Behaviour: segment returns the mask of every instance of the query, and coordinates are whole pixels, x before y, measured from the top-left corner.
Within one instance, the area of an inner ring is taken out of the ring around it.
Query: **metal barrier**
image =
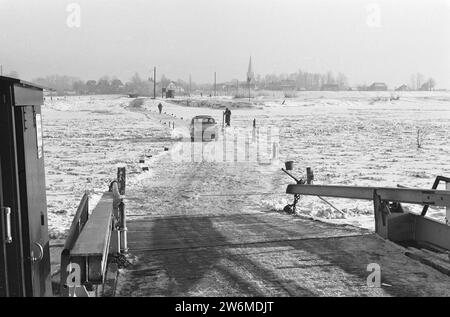
[[[125,207],[123,201],[123,195],[125,191],[125,168],[118,168],[118,179],[111,183],[108,191],[104,192],[100,200],[89,216],[88,209],[88,193],[84,194],[73,221],[61,255],[60,282],[60,290],[61,296],[89,296],[89,291],[93,290],[96,285],[101,285],[105,282],[105,278],[108,265],[108,256],[122,254],[127,251],[127,238],[125,212]]]
[[[400,243],[413,243],[444,251],[450,251],[450,228],[449,224],[450,214],[450,178],[438,176],[432,189],[427,189],[376,187],[342,186],[324,185],[311,185],[312,170],[308,169],[308,181],[299,180],[284,170],[283,171],[296,180],[296,184],[287,185],[286,193],[294,195],[294,203],[285,207],[285,209],[294,210],[299,200],[300,195],[305,195],[368,200],[372,200],[374,204],[375,230],[381,237]],[[435,206],[446,207],[446,224],[425,217],[429,205]],[[405,212],[402,207],[402,203],[425,205],[421,215]],[[446,181],[446,190],[436,190],[440,181]]]

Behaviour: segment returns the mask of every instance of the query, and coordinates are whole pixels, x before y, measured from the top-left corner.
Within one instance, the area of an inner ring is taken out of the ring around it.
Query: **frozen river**
[[[260,162],[251,159],[247,162],[222,161],[192,162],[184,158],[183,162],[173,161],[175,152],[164,152],[165,147],[177,148],[189,142],[187,128],[190,118],[200,114],[212,115],[221,126],[223,109],[182,106],[162,101],[164,114],[156,114],[158,101],[146,99],[141,107],[129,107],[131,99],[118,96],[90,96],[47,99],[43,111],[50,234],[53,238],[61,237],[68,228],[79,201],[85,190],[90,190],[93,205],[115,174],[117,164],[126,165],[129,178],[127,210],[130,215],[139,216],[149,212],[163,214],[164,210],[183,204],[180,213],[187,211],[193,200],[204,200],[200,213],[211,208],[240,208],[244,211],[279,211],[293,198],[284,194],[286,185],[292,181],[279,170],[286,159],[295,161],[295,174],[302,177],[307,166],[314,170],[316,184],[328,184],[386,186],[430,187],[437,175],[449,176],[450,94],[446,92],[401,92],[399,100],[390,100],[391,92],[303,92],[295,98],[285,100],[274,97],[257,98],[252,107],[232,107],[232,129],[226,129],[228,138],[235,130],[251,131],[253,118],[261,130],[279,129],[279,156],[276,160]],[[373,227],[372,203],[368,202],[340,199],[328,199],[344,213],[339,213],[318,198],[305,196],[299,203],[298,213],[332,222],[344,222],[367,228]],[[170,179],[160,179],[158,170],[163,168],[186,174],[186,182],[198,182],[197,192],[173,192]],[[429,216],[444,221],[445,210],[429,208]],[[149,184],[160,184],[158,193],[145,191]],[[215,102],[229,104],[231,100],[217,96]],[[149,167],[149,172],[142,172],[143,165]],[[411,207],[413,211],[421,211],[416,207]],[[169,124],[175,123],[175,131]],[[417,146],[418,135],[421,147]]]

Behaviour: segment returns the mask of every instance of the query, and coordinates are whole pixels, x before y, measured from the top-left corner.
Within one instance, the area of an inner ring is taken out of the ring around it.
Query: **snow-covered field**
[[[391,92],[300,92],[298,97],[284,100],[273,96],[256,98],[255,106],[232,109],[232,127],[237,128],[250,128],[254,118],[260,128],[277,127],[280,131],[279,159],[269,164],[259,164],[260,179],[253,181],[251,205],[262,211],[280,210],[293,198],[282,193],[290,180],[280,169],[286,159],[295,161],[295,175],[303,175],[307,166],[314,170],[316,184],[332,184],[386,186],[430,187],[437,175],[450,175],[450,92],[400,92],[400,100],[390,100]],[[78,96],[72,97],[47,99],[43,111],[44,140],[50,232],[53,237],[61,237],[68,228],[84,190],[90,190],[93,205],[115,174],[117,164],[125,164],[127,168],[129,193],[151,180],[158,161],[169,159],[163,149],[188,137],[187,126],[193,115],[210,114],[222,123],[222,109],[203,107],[185,107],[163,101],[147,99],[141,109],[128,107],[131,99],[118,96]],[[336,222],[345,222],[369,228],[373,227],[372,204],[367,202],[339,199],[328,200],[345,214],[336,211],[327,204],[315,197],[303,197],[299,204],[299,213]],[[244,164],[240,164],[241,172],[223,176],[223,183],[228,182],[228,178],[249,178]],[[428,215],[443,221],[445,210],[430,208]],[[138,214],[138,202],[126,207],[129,212]],[[145,159],[150,171],[144,173],[138,159]],[[156,114],[156,106],[160,101],[164,105],[162,117]],[[262,193],[268,189],[268,183],[275,194],[257,196],[258,190]],[[422,138],[421,149],[417,147],[417,130]],[[230,103],[230,98],[217,97],[215,104],[225,99]],[[175,129],[168,128],[168,121],[175,122]],[[204,101],[202,106],[208,105],[208,98],[195,98]],[[161,201],[170,202],[170,197],[159,197]],[[224,184],[231,194],[234,187]],[[418,207],[407,206],[418,212]],[[232,162],[219,164],[237,164]]]
[[[46,179],[50,234],[52,238],[61,237],[69,227],[80,200],[86,190],[90,192],[90,209],[94,207],[102,192],[106,191],[111,180],[115,177],[118,164],[126,164],[130,179],[143,171],[138,161],[143,158],[149,159],[157,154],[171,143],[169,131],[158,123],[145,120],[145,116],[127,109],[131,99],[118,96],[78,96],[76,97],[53,97],[53,101],[47,96],[43,109],[44,144],[46,171]]]

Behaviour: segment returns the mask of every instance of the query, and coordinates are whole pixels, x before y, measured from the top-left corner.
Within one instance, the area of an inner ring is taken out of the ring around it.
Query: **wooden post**
[[[382,201],[376,190],[374,190],[373,195],[374,208],[375,224],[375,232],[380,236],[383,238],[387,239],[388,237],[388,218],[389,210],[386,202]]]
[[[128,252],[127,241],[127,232],[126,217],[125,206],[123,202],[122,201],[119,205],[119,210],[121,222],[120,220],[120,252],[122,253],[126,253]]]
[[[126,168],[124,167],[119,167],[117,171],[117,178],[119,191],[120,195],[125,195],[126,181]]]
[[[307,184],[312,184],[312,183],[314,179],[314,175],[312,169],[309,167],[307,167]]]
[[[127,244],[127,234],[126,217],[125,206],[122,198],[119,204],[119,217],[120,221],[119,225],[120,237],[120,253],[127,253],[128,249]],[[120,195],[125,195],[126,181],[126,171],[125,167],[119,167],[117,174],[117,181]]]
[[[120,197],[119,187],[118,186],[118,182],[114,182],[112,185],[113,201],[113,218],[111,231],[110,248],[110,254],[116,254],[120,253],[121,248],[120,243],[120,231],[119,227],[120,219],[120,204],[122,200]]]

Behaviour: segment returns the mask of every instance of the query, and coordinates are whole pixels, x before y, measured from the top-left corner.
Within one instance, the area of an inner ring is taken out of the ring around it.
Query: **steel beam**
[[[289,184],[285,192],[289,194],[294,194],[318,196],[343,198],[367,200],[373,200],[375,190],[382,201],[397,202],[414,204],[450,207],[450,190],[438,190],[422,189],[400,188],[378,187],[339,186],[334,185],[313,185]]]

